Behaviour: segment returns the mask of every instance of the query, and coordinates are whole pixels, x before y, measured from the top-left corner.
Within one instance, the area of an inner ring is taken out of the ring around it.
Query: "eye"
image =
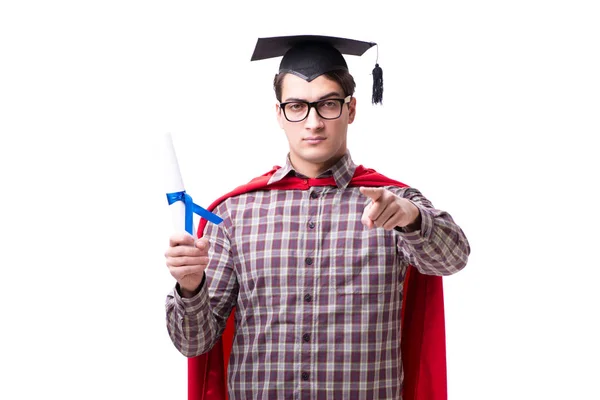
[[[303,110],[306,108],[306,104],[302,103],[288,103],[287,106],[288,110],[294,112],[298,112]]]
[[[338,102],[337,102],[333,100],[326,100],[321,103],[322,107],[327,108],[334,108],[338,107]]]

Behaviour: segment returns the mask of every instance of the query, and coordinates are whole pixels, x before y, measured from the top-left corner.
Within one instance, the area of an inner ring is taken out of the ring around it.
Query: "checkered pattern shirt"
[[[193,298],[181,298],[178,286],[167,296],[166,306],[168,331],[176,349],[189,358],[209,351],[223,332],[227,318],[235,305],[235,334],[228,371],[228,392],[231,399],[400,399],[403,379],[400,342],[403,281],[409,263],[425,274],[450,275],[465,267],[470,250],[467,239],[448,213],[438,210],[415,188],[386,187],[394,193],[410,200],[419,208],[422,219],[420,230],[409,232],[402,230],[367,229],[361,222],[362,213],[370,199],[360,193],[358,187],[348,187],[356,167],[348,153],[324,175],[333,175],[337,187],[318,186],[303,190],[256,191],[228,198],[215,208],[214,212],[225,220],[219,225],[207,224],[204,236],[210,241],[209,262],[200,291]],[[275,182],[295,172],[288,159],[286,165],[275,173],[269,182]]]

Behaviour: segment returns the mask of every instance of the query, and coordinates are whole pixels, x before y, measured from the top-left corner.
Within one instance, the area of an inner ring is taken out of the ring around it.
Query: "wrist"
[[[177,284],[177,288],[181,297],[186,298],[191,298],[197,295],[200,291],[204,285],[205,280],[205,276],[204,273],[201,282],[194,288],[187,287],[183,287],[180,283]]]
[[[421,226],[422,220],[420,212],[419,213],[417,217],[413,222],[406,226],[404,228],[406,232],[412,232],[417,231],[421,229]]]
[[[198,292],[199,287],[195,290],[189,290],[182,287],[180,289],[181,297],[186,298],[191,298],[195,296]]]
[[[403,231],[407,233],[417,231],[421,229],[422,221],[421,213],[419,208],[417,207],[411,202],[411,204],[413,208],[415,213],[415,217],[413,218],[412,222],[403,227]]]

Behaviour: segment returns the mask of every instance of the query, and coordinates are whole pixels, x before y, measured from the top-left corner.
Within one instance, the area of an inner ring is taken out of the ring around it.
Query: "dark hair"
[[[338,83],[341,87],[344,92],[344,97],[349,95],[353,95],[355,90],[355,82],[353,77],[348,71],[344,70],[335,70],[322,74],[326,77]],[[275,92],[276,97],[279,102],[281,102],[282,90],[283,79],[287,73],[280,73],[275,75],[273,85]]]

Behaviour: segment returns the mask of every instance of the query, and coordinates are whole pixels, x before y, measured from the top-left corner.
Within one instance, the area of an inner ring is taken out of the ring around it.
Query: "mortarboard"
[[[250,61],[254,61],[283,56],[279,69],[279,73],[291,73],[309,82],[321,75],[334,70],[348,70],[347,64],[342,54],[360,56],[377,43],[336,37],[312,35],[299,35],[295,36],[286,36],[263,38],[258,39]],[[383,85],[382,70],[376,62],[373,72],[373,91],[372,100],[374,104],[382,102]]]

